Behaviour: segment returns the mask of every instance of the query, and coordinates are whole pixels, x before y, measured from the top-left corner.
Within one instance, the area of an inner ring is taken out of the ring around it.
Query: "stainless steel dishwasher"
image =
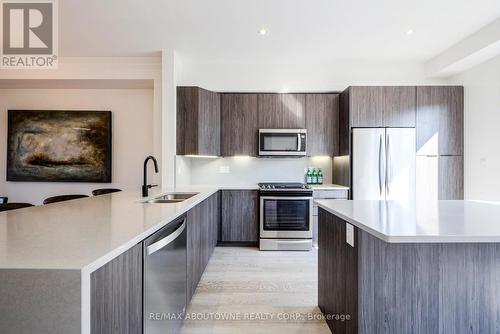
[[[173,334],[179,332],[186,311],[187,295],[187,288],[186,217],[182,216],[171,223],[144,241],[143,255],[144,261],[144,334]]]

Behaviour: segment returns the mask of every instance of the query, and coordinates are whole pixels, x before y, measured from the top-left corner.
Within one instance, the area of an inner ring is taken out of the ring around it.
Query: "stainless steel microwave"
[[[259,156],[306,156],[307,140],[307,129],[259,129]]]

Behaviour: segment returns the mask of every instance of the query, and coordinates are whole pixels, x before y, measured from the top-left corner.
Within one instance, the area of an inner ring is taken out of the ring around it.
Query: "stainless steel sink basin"
[[[147,201],[147,203],[162,204],[174,203],[178,203],[186,200],[198,194],[199,193],[170,193]]]
[[[179,199],[153,199],[148,201],[147,202],[147,203],[158,204],[176,203],[178,203],[183,201],[185,200]]]

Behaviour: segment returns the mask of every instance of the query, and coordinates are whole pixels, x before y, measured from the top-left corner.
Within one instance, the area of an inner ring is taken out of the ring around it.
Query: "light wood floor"
[[[331,334],[325,321],[319,318],[313,319],[321,314],[317,304],[317,249],[310,252],[261,252],[256,248],[230,247],[217,247],[201,280],[187,312],[192,317],[198,317],[198,320],[188,318],[184,323],[181,333],[186,334],[195,333],[202,334],[250,333],[254,334],[265,333],[292,333]]]

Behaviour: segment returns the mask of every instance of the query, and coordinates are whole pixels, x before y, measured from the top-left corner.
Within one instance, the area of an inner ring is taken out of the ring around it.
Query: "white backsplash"
[[[322,169],[324,176],[324,184],[332,183],[332,158],[328,157],[294,158],[263,158],[241,157],[213,158],[205,158],[176,156],[176,186],[195,185],[244,185],[255,184],[261,182],[304,182],[304,170],[308,167],[314,167]]]

